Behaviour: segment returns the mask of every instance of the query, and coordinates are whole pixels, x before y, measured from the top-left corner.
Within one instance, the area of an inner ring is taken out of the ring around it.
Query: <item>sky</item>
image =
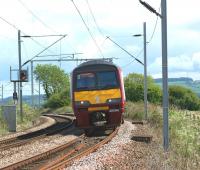
[[[50,55],[59,55],[50,57],[35,57],[34,60],[43,59],[58,59],[62,57],[73,57],[69,55],[62,56],[61,54],[75,54],[74,57],[81,59],[109,57],[115,58],[113,61],[122,68],[124,75],[135,72],[143,74],[143,66],[137,62],[129,55],[123,51],[106,37],[109,37],[134,56],[143,62],[143,37],[134,37],[133,34],[143,34],[143,22],[146,22],[147,32],[147,73],[154,78],[162,78],[161,33],[161,19],[149,11],[136,0],[55,0],[0,0],[1,3],[0,10],[0,84],[4,84],[5,96],[9,94],[13,84],[9,83],[10,79],[10,69],[18,69],[19,60],[18,59],[18,30],[21,29],[21,36],[28,35],[32,36],[49,35],[62,35],[67,34],[67,36],[44,52],[39,56]],[[190,77],[196,80],[200,79],[199,73],[200,61],[200,17],[199,10],[200,2],[197,0],[167,0],[168,57],[168,73],[169,77]],[[27,38],[21,37],[21,45],[22,63],[24,63],[32,58],[61,37],[58,36],[48,36],[44,37],[37,37]],[[66,73],[70,73],[75,66],[81,62],[52,62],[65,70]],[[144,0],[160,13],[160,8],[161,0]],[[29,94],[30,90],[30,82],[24,84],[24,88]],[[12,71],[12,77],[15,77],[17,71]],[[30,68],[30,62],[24,68]],[[35,66],[40,62],[34,62],[34,68]],[[42,64],[49,64],[50,62],[43,62]]]

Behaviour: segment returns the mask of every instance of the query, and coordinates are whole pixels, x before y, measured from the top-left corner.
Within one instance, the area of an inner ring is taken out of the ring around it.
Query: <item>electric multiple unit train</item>
[[[102,60],[95,60],[89,61],[81,64],[73,70],[71,77],[71,94],[73,110],[76,118],[75,122],[77,127],[84,129],[86,134],[92,129],[99,127],[107,129],[114,129],[118,126],[123,122],[123,115],[125,104],[125,93],[124,89],[123,78],[121,69],[111,62],[109,62]]]

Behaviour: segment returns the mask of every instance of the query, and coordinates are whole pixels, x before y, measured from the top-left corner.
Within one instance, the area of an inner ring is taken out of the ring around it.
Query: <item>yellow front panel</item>
[[[88,111],[94,111],[105,110],[109,110],[109,107],[107,106],[103,107],[90,107],[89,106]]]
[[[106,103],[107,98],[108,99],[115,98],[121,98],[121,94],[120,89],[109,89],[107,90],[100,90],[90,91],[86,91],[74,92],[75,100],[76,101],[88,101],[92,104],[97,104]]]

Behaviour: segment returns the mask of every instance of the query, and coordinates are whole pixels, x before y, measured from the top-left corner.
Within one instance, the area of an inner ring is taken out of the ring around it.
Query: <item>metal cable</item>
[[[73,0],[71,0],[78,13],[82,20],[84,24],[92,39],[95,45],[99,51],[103,58],[104,58],[104,56],[101,50],[94,37],[90,30],[90,29],[87,25],[80,11],[76,5]]]

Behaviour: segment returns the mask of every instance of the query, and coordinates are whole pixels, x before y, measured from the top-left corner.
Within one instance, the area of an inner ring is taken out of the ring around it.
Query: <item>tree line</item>
[[[70,88],[69,75],[64,72],[64,70],[60,69],[57,65],[46,64],[44,65],[37,65],[34,71],[37,80],[40,80],[44,89],[48,101],[44,105],[45,107],[56,108],[71,104],[70,103]],[[200,110],[200,100],[198,96],[194,92],[189,89],[182,86],[175,85],[171,85],[169,88],[169,102],[170,106],[175,106],[181,109],[196,110]],[[126,100],[134,102],[143,101],[144,99],[144,77],[142,74],[130,73],[124,79],[124,83],[126,96]],[[148,98],[148,102],[158,104],[162,104],[162,91],[160,86],[156,84],[151,76],[147,76],[147,83],[148,91],[147,89]]]

